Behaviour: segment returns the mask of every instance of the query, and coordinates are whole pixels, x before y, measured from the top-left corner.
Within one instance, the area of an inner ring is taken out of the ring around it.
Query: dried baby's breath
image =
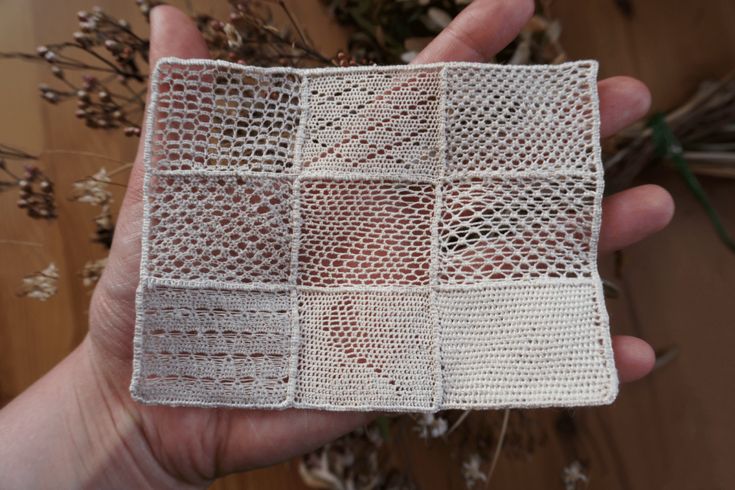
[[[97,259],[86,262],[80,274],[84,286],[89,288],[95,285],[98,281],[107,263],[107,258]]]
[[[106,168],[102,168],[91,177],[86,178],[73,184],[73,200],[82,203],[86,203],[95,206],[104,206],[109,205],[112,201],[112,195],[108,189],[108,185],[111,181]]]
[[[23,278],[21,288],[17,295],[33,299],[41,301],[46,301],[57,293],[58,289],[58,283],[59,275],[57,266],[52,262],[44,269],[29,275]]]
[[[563,469],[562,478],[565,488],[565,490],[578,490],[580,483],[583,484],[582,489],[589,482],[589,478],[585,473],[585,468],[580,462],[575,460]]]
[[[478,453],[472,453],[462,465],[462,474],[467,488],[472,488],[479,482],[487,482],[487,474],[481,470],[481,465],[483,464],[483,460]]]
[[[317,450],[302,457],[299,464],[299,473],[304,483],[311,488],[342,490],[412,489],[416,487],[407,476],[390,467],[378,422],[367,427],[358,429]]]
[[[418,432],[420,437],[424,439],[443,437],[447,432],[449,427],[446,418],[438,414],[424,413],[419,415],[414,429]]]

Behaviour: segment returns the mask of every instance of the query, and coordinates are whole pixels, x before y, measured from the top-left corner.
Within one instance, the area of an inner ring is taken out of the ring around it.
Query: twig
[[[91,176],[86,178],[75,181],[75,183],[80,183],[86,181],[90,181],[99,183],[107,185],[117,186],[120,187],[127,188],[127,184],[123,184],[115,182],[103,180]]]
[[[129,169],[133,167],[133,163],[131,162],[123,165],[115,169],[108,173],[108,177],[110,177]]]
[[[24,241],[18,240],[4,239],[0,239],[0,244],[9,245],[13,245],[26,246],[42,248],[43,244],[36,242]]]
[[[311,47],[305,36],[305,35],[300,26],[287,6],[284,0],[277,0],[277,3],[285,13],[289,19],[289,20],[299,36],[302,42],[306,46]]]
[[[679,351],[678,347],[675,346],[671,348],[659,353],[658,351],[656,354],[656,358],[653,370],[657,370],[668,364],[672,361],[677,357],[678,357]]]
[[[0,170],[1,170],[11,177],[16,182],[21,179],[20,178],[14,174],[8,169],[6,165],[0,165]],[[14,185],[16,184],[11,184]]]
[[[723,78],[708,86],[701,87],[689,100],[679,107],[665,116],[665,119],[668,124],[676,124],[692,110],[703,105],[723,89],[731,81],[735,78],[735,69],[726,74]]]
[[[730,164],[735,163],[735,152],[725,152],[703,151],[683,151],[683,157],[690,161],[704,161],[716,163],[726,163]]]
[[[510,409],[505,409],[502,423],[501,430],[497,444],[495,450],[488,473],[486,483],[486,488],[488,488],[492,477],[495,471],[499,458],[504,442],[505,437],[507,432],[508,423],[509,419]]]
[[[468,410],[465,410],[462,414],[446,433],[447,436],[457,429],[470,413],[472,411]]]
[[[58,149],[51,149],[49,150],[43,150],[41,154],[62,154],[78,156],[82,156],[107,160],[122,164],[124,168],[128,168],[133,164],[130,162],[121,160],[101,154],[85,151],[81,151]],[[122,167],[121,167],[117,169],[116,168],[115,172],[121,171]]]
[[[0,143],[0,155],[7,158],[24,159],[37,160],[39,156],[32,155],[24,152],[15,148]]]

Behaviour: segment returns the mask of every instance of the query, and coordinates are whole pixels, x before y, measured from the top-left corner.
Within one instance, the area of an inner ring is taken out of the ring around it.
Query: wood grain
[[[502,454],[492,487],[517,489],[562,488],[561,469],[576,459],[587,467],[590,488],[675,489],[735,487],[735,468],[730,461],[735,451],[735,432],[730,415],[735,412],[735,396],[729,385],[735,369],[731,347],[735,342],[731,301],[735,283],[735,258],[718,240],[704,214],[677,174],[664,165],[646,173],[641,180],[661,183],[676,196],[678,212],[669,230],[625,252],[622,269],[623,298],[609,302],[613,332],[640,335],[660,349],[678,348],[678,357],[645,380],[625,387],[613,407],[572,411],[538,410],[512,414],[507,449]],[[89,295],[77,274],[87,260],[104,255],[104,250],[85,239],[91,234],[94,209],[67,200],[72,182],[95,172],[101,165],[114,169],[115,163],[57,155],[43,157],[42,165],[57,183],[61,219],[50,223],[32,222],[14,207],[14,193],[0,193],[0,238],[40,242],[44,249],[0,244],[0,405],[14,397],[66,355],[86,335]],[[634,1],[635,17],[626,19],[612,1],[571,0],[555,2],[553,9],[564,25],[563,42],[572,58],[600,58],[602,75],[625,74],[641,77],[652,89],[656,109],[667,109],[682,101],[703,78],[720,76],[735,67],[735,4],[730,0],[691,2],[683,0]],[[41,103],[35,85],[49,79],[45,67],[3,60],[0,92],[0,140],[36,154],[48,148],[97,152],[126,162],[133,158],[136,141],[85,129],[72,115],[70,109]],[[501,413],[481,412],[472,415],[450,444],[439,440],[427,445],[404,423],[393,436],[393,463],[407,471],[420,489],[464,488],[460,472],[462,457],[455,449],[473,433],[472,427],[485,426],[497,435]],[[66,39],[75,28],[74,11],[92,6],[88,0],[70,0],[65,2],[8,0],[0,2],[0,51],[31,50],[38,44]],[[222,479],[214,488],[302,488],[295,460],[280,465]],[[316,1],[291,1],[295,13],[325,52],[334,52],[345,40]],[[53,259],[62,273],[59,295],[43,304],[15,297],[22,276],[46,266]],[[704,179],[704,185],[729,228],[735,230],[735,195],[731,181]],[[133,2],[105,1],[94,2],[144,28]],[[194,9],[216,14],[226,12],[224,2],[195,1]],[[616,275],[610,259],[601,264],[607,278]]]

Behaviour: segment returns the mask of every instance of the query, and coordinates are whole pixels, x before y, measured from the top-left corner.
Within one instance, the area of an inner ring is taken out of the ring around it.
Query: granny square
[[[165,58],[154,69],[145,138],[144,216],[131,393],[139,402],[180,406],[428,412],[444,409],[597,405],[611,402],[617,394],[617,381],[602,287],[596,264],[603,187],[595,61],[585,61],[546,66],[510,66],[464,63],[400,66],[303,69],[250,67],[218,61]]]

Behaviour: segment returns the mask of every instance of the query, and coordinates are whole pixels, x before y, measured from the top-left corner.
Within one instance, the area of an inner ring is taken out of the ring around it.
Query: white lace
[[[141,402],[174,405],[276,408],[301,407],[341,410],[427,411],[451,408],[574,406],[611,403],[618,391],[607,318],[596,260],[603,183],[600,158],[596,63],[588,61],[551,66],[506,66],[459,63],[390,67],[303,69],[245,67],[222,61],[163,59],[154,70],[146,134],[145,210],[141,272],[138,294],[132,395]]]

